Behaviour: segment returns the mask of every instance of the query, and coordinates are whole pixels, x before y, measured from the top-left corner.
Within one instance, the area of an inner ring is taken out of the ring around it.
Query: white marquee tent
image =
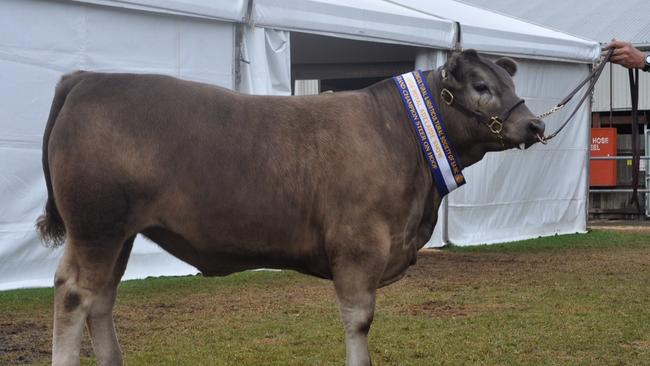
[[[213,1],[209,0],[5,0],[0,3],[0,289],[50,285],[61,251],[41,247],[34,228],[35,219],[42,211],[46,194],[40,163],[42,135],[57,79],[64,73],[77,69],[159,73],[216,84],[251,94],[290,94],[291,90],[291,68],[290,41],[292,32],[310,33],[332,37],[417,47],[416,67],[431,68],[441,64],[456,42],[460,22],[462,45],[491,54],[506,54],[518,59],[521,68],[516,80],[518,91],[535,113],[554,105],[572,85],[585,76],[598,53],[597,44],[447,0],[432,2],[421,0],[254,0]],[[460,245],[513,240],[560,233],[582,232],[586,229],[588,128],[588,107],[583,107],[576,121],[550,145],[489,155],[481,162],[465,170],[468,184],[450,195],[447,225],[438,224],[431,245],[441,245],[442,238]],[[125,278],[196,273],[195,269],[161,251],[157,246],[139,238],[136,242]],[[567,112],[547,121],[551,129]]]

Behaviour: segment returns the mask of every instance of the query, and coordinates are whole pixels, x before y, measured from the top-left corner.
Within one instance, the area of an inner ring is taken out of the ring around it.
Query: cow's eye
[[[476,82],[478,83],[474,83],[473,86],[476,91],[480,93],[489,93],[490,91],[489,87],[488,86],[485,82]]]

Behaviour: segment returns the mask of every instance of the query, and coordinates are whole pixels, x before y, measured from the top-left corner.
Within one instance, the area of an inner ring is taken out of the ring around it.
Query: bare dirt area
[[[648,289],[642,287],[650,277],[650,245],[644,246],[537,251],[477,252],[462,252],[431,250],[420,250],[417,265],[411,268],[404,279],[380,291],[377,304],[377,313],[395,317],[418,318],[440,322],[509,313],[526,317],[527,312],[544,312],[544,301],[549,301],[548,309],[561,313],[566,318],[540,321],[547,323],[566,321],[574,315],[582,319],[598,311],[610,311],[594,307],[611,305],[614,311],[622,311],[627,304],[616,303],[627,297],[641,308],[646,307]],[[265,317],[276,319],[280,324],[291,323],[301,332],[301,321],[318,322],[321,317],[338,332],[333,318],[337,317],[333,290],[329,282],[287,272],[254,272],[240,281],[226,285],[220,284],[223,279],[188,278],[175,280],[174,285],[151,290],[139,289],[136,282],[121,289],[115,312],[118,333],[127,355],[144,350],[156,353],[156,346],[144,340],[155,334],[157,338],[151,342],[166,348],[180,341],[180,336],[200,338],[202,333],[221,327],[229,327],[230,334],[250,332],[242,336],[254,351],[261,346],[276,350],[280,347],[296,348],[297,342],[289,329],[284,334],[267,331],[259,333],[254,323]],[[45,364],[49,361],[51,342],[51,293],[47,293],[41,302],[27,309],[6,305],[0,296],[0,364]],[[622,352],[650,352],[650,333],[645,338],[637,334],[633,338],[612,340]],[[530,362],[569,359],[571,364],[575,360],[568,349],[565,353],[549,359],[531,358]],[[400,364],[400,356],[385,355],[378,357],[378,364]],[[81,352],[88,358],[92,353],[87,335]],[[494,358],[491,362],[511,365],[510,359]],[[130,364],[150,364],[158,362],[143,358]],[[567,293],[575,294],[576,298],[570,302],[563,301]],[[595,359],[591,364],[606,364],[612,360]],[[512,364],[528,363],[528,359],[513,359]],[[612,288],[621,288],[620,292],[607,295]],[[382,334],[380,318],[377,333]],[[220,334],[210,333],[210,337],[219,338]],[[570,292],[562,292],[565,287],[571,287]],[[458,327],[458,323],[450,323],[449,327]],[[211,364],[207,360],[197,364]],[[422,359],[422,365],[431,364]]]
[[[49,356],[48,347],[40,341],[47,337],[42,336],[49,330],[46,325],[27,321],[22,321],[12,322],[5,320],[0,325],[1,332],[0,333],[0,354],[8,355],[17,364],[30,364],[36,359]]]
[[[589,225],[590,229],[601,230],[617,231],[624,232],[628,232],[645,233],[650,234],[650,220],[638,221],[616,220],[592,220]]]

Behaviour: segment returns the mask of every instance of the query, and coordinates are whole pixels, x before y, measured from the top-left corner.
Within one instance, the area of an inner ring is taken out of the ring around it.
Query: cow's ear
[[[459,75],[460,69],[459,65],[461,61],[462,52],[452,52],[448,58],[441,71],[442,81],[444,87],[452,89],[460,89],[461,85],[458,80],[457,75]]]
[[[496,64],[506,70],[511,77],[514,77],[517,72],[517,63],[512,59],[508,57],[502,57],[496,61]]]

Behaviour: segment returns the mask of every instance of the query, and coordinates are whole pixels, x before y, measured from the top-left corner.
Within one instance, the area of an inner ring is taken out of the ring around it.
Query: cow
[[[345,333],[347,366],[371,365],[367,337],[373,319],[376,289],[401,279],[433,232],[441,199],[395,82],[390,78],[361,90],[321,94],[316,96],[265,96],[245,95],[212,85],[180,80],[169,76],[77,71],[62,77],[57,85],[44,135],[42,161],[48,196],[44,213],[36,224],[47,246],[66,245],[54,278],[53,366],[79,365],[80,344],[85,323],[88,327],[98,365],[121,365],[123,361],[112,317],[117,285],[123,275],[136,234],[144,235],[166,251],[197,268],[204,276],[220,276],[255,268],[288,269],[333,281]],[[423,73],[446,126],[447,136],[464,168],[478,162],[488,152],[531,146],[543,136],[544,123],[535,117],[516,94],[512,78],[518,67],[510,57],[492,61],[473,50],[452,53],[444,66]],[[497,129],[482,118],[506,114]]]

